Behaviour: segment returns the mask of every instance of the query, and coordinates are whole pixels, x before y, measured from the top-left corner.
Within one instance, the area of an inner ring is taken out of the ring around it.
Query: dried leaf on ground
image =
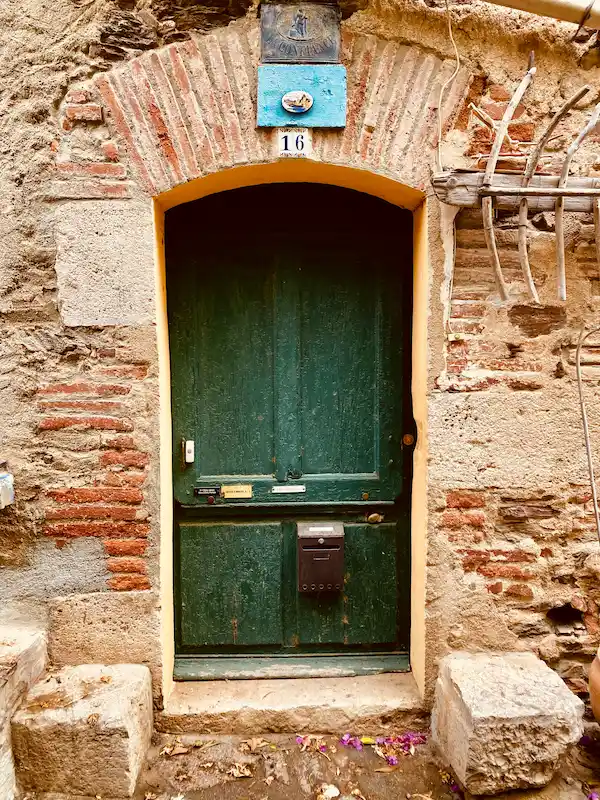
[[[197,740],[192,743],[192,747],[201,751],[215,746],[219,743],[214,740],[205,741]]]
[[[340,791],[335,785],[329,784],[322,784],[319,788],[317,794],[317,800],[332,800],[340,796]]]
[[[184,745],[178,740],[176,740],[172,743],[164,746],[160,752],[161,756],[171,757],[185,754],[189,753],[191,748]]]
[[[273,775],[269,775],[264,779],[264,783],[268,786],[269,786],[273,783],[275,779]]]
[[[155,793],[149,791],[147,792],[146,792],[144,796],[144,800],[156,800],[157,796]]]
[[[100,682],[105,683],[103,684],[108,684],[112,682],[112,676],[108,675],[104,675],[100,677]]]
[[[250,766],[246,764],[235,763],[227,770],[227,774],[228,774],[235,778],[241,778],[252,777],[252,772]]]
[[[393,765],[387,765],[385,766],[379,767],[375,769],[375,772],[380,773],[389,773],[397,771],[398,767]]]
[[[270,746],[270,742],[266,741],[260,737],[254,737],[247,740],[241,742],[240,748],[243,752],[247,752],[255,754],[259,752],[262,748]]]

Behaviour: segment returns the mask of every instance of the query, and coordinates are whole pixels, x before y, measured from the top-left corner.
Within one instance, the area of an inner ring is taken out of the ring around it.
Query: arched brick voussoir
[[[238,165],[266,163],[275,159],[272,131],[256,129],[257,28],[232,27],[205,35],[194,34],[191,38],[145,54],[94,79],[95,90],[100,97],[106,124],[124,152],[123,161],[137,180],[138,190],[156,196],[181,184],[210,173]],[[440,89],[453,71],[454,63],[407,45],[344,31],[342,52],[348,71],[348,112],[346,129],[313,131],[313,158],[332,164],[349,165],[380,173],[411,186],[423,188],[432,164],[437,138]],[[471,80],[468,70],[462,69],[444,100],[441,117],[445,129],[452,124]]]

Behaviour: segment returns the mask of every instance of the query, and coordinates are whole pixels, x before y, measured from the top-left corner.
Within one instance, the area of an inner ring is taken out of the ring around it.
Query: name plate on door
[[[221,497],[225,499],[251,499],[253,495],[253,491],[252,484],[233,484],[229,485],[221,485]]]
[[[277,485],[272,487],[272,493],[277,494],[289,494],[306,493],[306,485]]]

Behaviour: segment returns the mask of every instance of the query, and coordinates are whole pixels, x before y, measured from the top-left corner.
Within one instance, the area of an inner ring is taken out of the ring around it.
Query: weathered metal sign
[[[308,3],[300,5],[294,4],[274,4],[264,3],[261,7],[261,62],[266,63],[337,63],[340,59],[340,12],[336,5]]]

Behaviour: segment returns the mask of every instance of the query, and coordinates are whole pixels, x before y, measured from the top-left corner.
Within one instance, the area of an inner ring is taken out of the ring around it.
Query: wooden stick
[[[525,188],[521,187],[511,187],[491,186],[489,187],[482,187],[477,191],[480,196],[509,196],[550,197],[596,197],[600,196],[600,187],[596,188],[580,188],[532,187]]]
[[[508,126],[526,90],[530,84],[537,69],[531,64],[528,71],[515,91],[507,107],[501,120],[496,128],[496,135],[491,150],[489,159],[484,173],[483,186],[490,186],[492,181],[504,139],[508,131]],[[493,223],[493,199],[488,196],[482,198],[482,208],[484,235],[493,267],[500,296],[503,301],[508,300],[508,291],[504,280],[495,238]]]
[[[558,294],[559,300],[566,301],[566,278],[564,232],[564,195],[557,197],[555,208],[555,226]],[[571,162],[576,152],[585,138],[597,125],[600,114],[600,102],[595,108],[588,122],[567,150],[557,188],[566,188]]]
[[[522,183],[523,188],[528,187],[531,178],[534,174],[543,151],[552,134],[560,121],[577,102],[590,90],[590,86],[584,86],[568,100],[561,107],[556,113],[529,156],[523,176]],[[539,304],[539,298],[531,272],[527,248],[528,199],[525,195],[521,200],[519,207],[518,248],[521,267],[530,298],[535,302]]]

